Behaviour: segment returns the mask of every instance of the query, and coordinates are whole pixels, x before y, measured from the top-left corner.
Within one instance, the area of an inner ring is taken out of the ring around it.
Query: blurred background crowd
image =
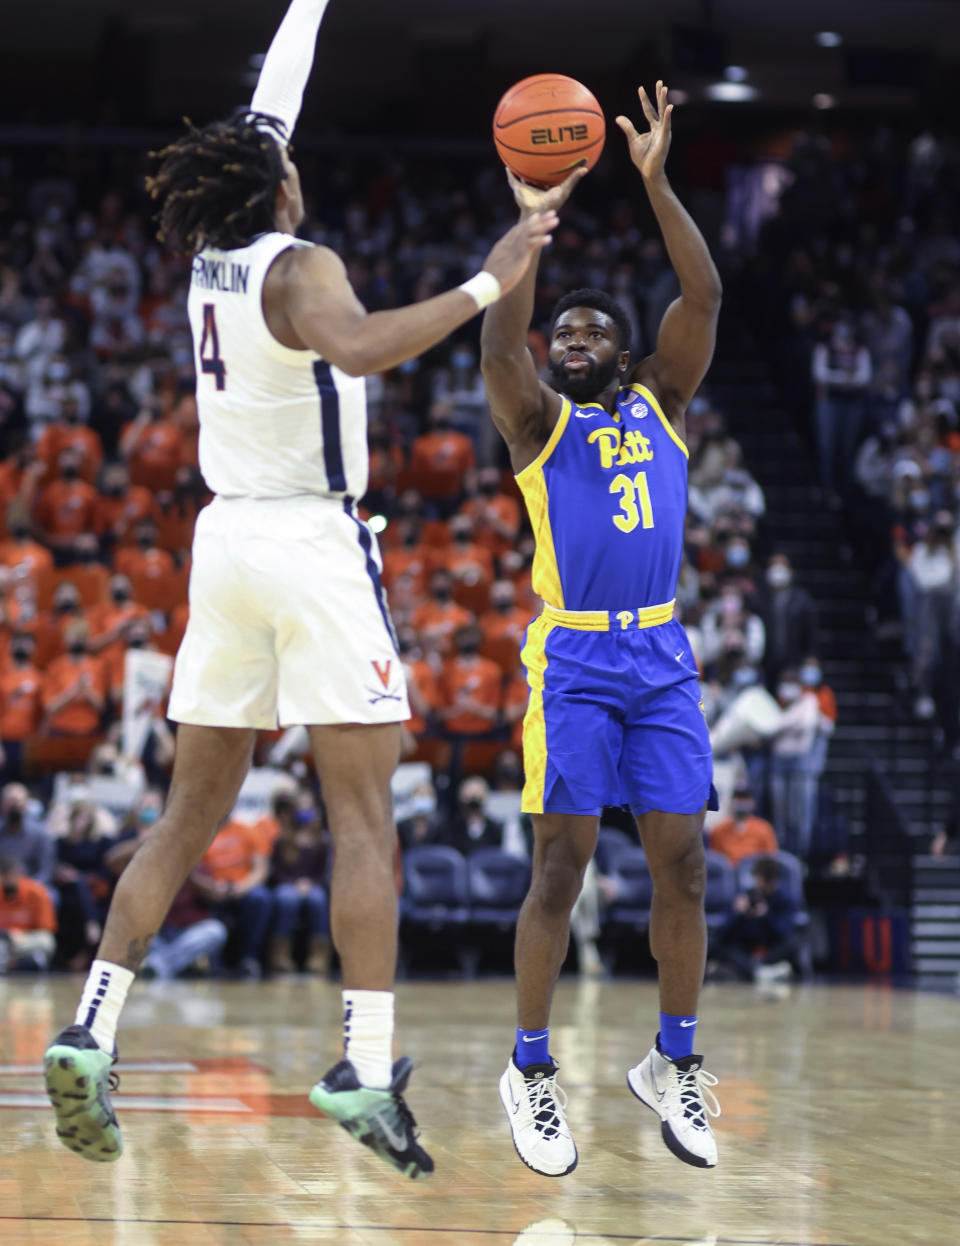
[[[161,695],[137,704],[130,653],[174,654],[186,624],[191,531],[207,494],[198,470],[194,360],[184,306],[190,265],[154,242],[137,160],[79,149],[0,160],[0,875],[0,965],[83,967],[95,945],[112,883],[161,808],[174,746]],[[853,155],[815,131],[801,132],[777,164],[780,192],[757,214],[728,196],[711,232],[727,289],[726,327],[767,361],[788,422],[779,456],[817,464],[802,506],[833,515],[851,567],[871,585],[865,628],[903,658],[900,692],[906,715],[936,726],[930,742],[946,758],[957,745],[960,462],[960,152],[929,133],[899,139],[879,128]],[[367,381],[371,478],[363,510],[380,539],[387,590],[412,699],[396,802],[402,848],[529,857],[531,836],[519,809],[526,686],[519,658],[524,628],[540,606],[531,589],[532,535],[484,400],[476,323],[423,358]],[[721,881],[720,949],[744,940],[780,951],[766,891],[787,890],[797,860],[828,877],[856,869],[841,819],[831,818],[821,782],[844,701],[830,688],[831,646],[820,623],[823,604],[768,521],[767,491],[734,432],[738,415],[711,376],[689,408],[690,510],[677,605],[700,666],[723,806],[706,831],[709,847],[733,869],[758,852],[782,864]],[[227,964],[252,977],[265,967],[329,969],[324,811],[300,731],[265,733],[257,745],[258,799],[233,814],[180,897],[146,967],[158,976]],[[470,277],[514,211],[499,168],[473,161],[334,162],[305,157],[309,215],[305,235],[342,253],[354,288],[371,311],[426,297]],[[572,202],[542,265],[529,347],[542,368],[551,306],[568,289],[587,284],[610,290],[630,316],[635,357],[653,350],[659,318],[678,290],[639,190],[601,179]],[[596,972],[605,921],[636,889],[615,867],[614,833],[636,846],[629,818],[609,810],[607,844],[585,889],[578,961]],[[934,846],[942,852],[953,828],[944,825]]]

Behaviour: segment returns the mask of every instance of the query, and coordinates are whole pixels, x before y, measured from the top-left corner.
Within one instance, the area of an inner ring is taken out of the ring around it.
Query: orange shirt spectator
[[[474,526],[474,540],[487,548],[495,555],[499,555],[514,547],[520,529],[521,515],[519,503],[515,498],[500,492],[499,474],[496,468],[485,468],[478,475],[478,493],[467,500],[462,509],[472,519]]]
[[[404,545],[387,550],[383,555],[383,582],[389,593],[393,593],[401,581],[405,582],[414,596],[422,598],[427,588],[429,576],[434,567],[434,557],[431,549],[419,543],[410,546]]]
[[[73,451],[78,460],[80,477],[89,483],[94,484],[103,462],[103,449],[101,439],[97,432],[80,422],[78,417],[53,423],[44,430],[36,446],[36,458],[45,465],[45,480],[52,480],[56,475],[60,455],[65,451]]]
[[[753,814],[754,802],[752,796],[746,792],[735,792],[733,799],[733,816],[716,823],[709,833],[709,845],[712,850],[722,853],[735,865],[747,857],[758,853],[770,854],[778,852],[778,843],[772,823]]]
[[[48,605],[53,586],[54,559],[49,549],[32,539],[26,519],[18,518],[12,523],[10,537],[0,544],[0,563],[9,568],[12,573],[12,587],[27,586],[35,600],[42,606]]]
[[[31,660],[33,649],[33,642],[24,635],[15,635],[11,645],[12,660],[6,665],[0,678],[0,740],[22,740],[32,735],[38,730],[42,716],[42,676]]]
[[[417,657],[403,662],[407,684],[408,696],[412,713],[405,725],[412,734],[418,736],[424,734],[428,727],[428,717],[440,709],[441,701],[437,678],[431,665],[425,658]]]
[[[42,533],[42,539],[55,549],[65,550],[71,548],[76,535],[87,532],[97,533],[99,520],[98,505],[99,496],[95,488],[80,478],[76,467],[67,467],[61,479],[55,480],[42,489],[34,509],[34,518]]]
[[[117,463],[106,470],[103,480],[103,491],[98,500],[98,531],[106,535],[118,545],[130,545],[134,543],[136,526],[144,520],[160,521],[161,513],[157,500],[147,488],[139,485],[130,485],[126,469]]]
[[[156,545],[156,529],[153,524],[138,526],[137,546],[120,548],[114,558],[114,570],[130,579],[133,599],[149,609],[169,612],[180,599],[180,584],[175,562],[171,554]]]
[[[437,402],[431,412],[430,431],[413,440],[408,470],[406,474],[425,498],[456,498],[463,490],[464,476],[475,467],[475,452],[471,438],[452,429],[448,404]]]
[[[395,489],[399,475],[404,466],[404,455],[400,446],[391,442],[387,429],[381,424],[371,423],[368,429],[369,469],[369,477],[368,492],[378,494]]]
[[[120,440],[120,451],[128,466],[132,482],[154,491],[171,490],[175,488],[177,471],[185,461],[184,434],[176,424],[164,418],[158,403],[154,400],[136,418],[123,429]]]
[[[238,882],[250,873],[257,859],[265,855],[263,831],[238,820],[232,820],[225,823],[198,864],[199,870],[219,882]]]
[[[124,674],[124,659],[128,632],[132,623],[139,622],[150,625],[150,614],[146,607],[132,600],[130,581],[124,576],[113,576],[110,582],[110,601],[90,610],[88,615],[89,629],[89,647],[92,653],[99,655],[107,667],[108,685],[114,695],[122,690]]]
[[[60,657],[66,650],[66,640],[69,630],[78,624],[85,627],[86,615],[81,606],[79,592],[75,585],[69,582],[63,582],[56,587],[53,608],[42,613],[33,624],[27,611],[26,618],[21,618],[14,626],[33,632],[36,644],[34,660],[39,669],[45,670],[53,659]]]
[[[166,631],[157,637],[156,643],[159,650],[171,656],[175,656],[184,637],[189,618],[189,602],[182,602],[174,608]]]
[[[191,498],[181,500],[174,496],[163,495],[156,516],[158,546],[173,555],[179,555],[191,549],[199,507]]]
[[[499,665],[477,654],[481,635],[474,624],[458,630],[456,638],[457,655],[445,663],[440,682],[442,702],[440,716],[449,732],[457,734],[479,734],[489,732],[497,726],[502,700],[503,677]]]
[[[85,642],[75,644],[72,632],[69,637],[68,653],[52,662],[44,675],[43,692],[44,726],[48,732],[73,735],[91,735],[98,732],[108,690],[106,666],[100,658],[86,654]]]
[[[432,596],[414,611],[410,621],[416,632],[430,649],[435,649],[445,657],[452,652],[452,641],[455,631],[473,621],[473,614],[452,600],[452,582],[446,572],[436,572],[431,578]]]
[[[20,876],[16,886],[16,892],[10,897],[0,888],[0,930],[24,932],[33,931],[47,931],[53,934],[57,928],[56,917],[50,895],[44,884],[35,879]]]
[[[75,587],[79,595],[80,604],[85,608],[94,607],[107,599],[110,574],[106,566],[100,561],[99,544],[95,535],[91,533],[79,534],[74,543],[75,561],[66,569],[60,572],[56,577],[58,584],[69,583]]]
[[[196,397],[193,392],[179,394],[168,417],[182,434],[181,457],[181,465],[197,469],[199,460],[199,417]]]
[[[507,580],[498,580],[491,586],[490,599],[491,609],[480,616],[478,622],[482,635],[481,653],[498,663],[507,674],[516,670],[520,662],[520,651],[524,634],[531,618],[530,613],[516,604],[516,593],[513,583]]]
[[[467,515],[459,514],[452,518],[449,525],[451,540],[449,545],[437,555],[438,563],[446,569],[456,583],[468,586],[489,585],[493,577],[493,557],[489,549],[473,540],[473,523]]]

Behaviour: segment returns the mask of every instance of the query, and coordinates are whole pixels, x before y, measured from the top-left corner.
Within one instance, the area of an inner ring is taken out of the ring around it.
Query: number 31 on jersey
[[[622,532],[629,533],[642,523],[643,529],[652,529],[654,525],[651,497],[646,472],[642,471],[632,478],[621,472],[610,482],[609,489],[610,494],[620,494],[620,510],[624,513],[612,515],[612,521]]]

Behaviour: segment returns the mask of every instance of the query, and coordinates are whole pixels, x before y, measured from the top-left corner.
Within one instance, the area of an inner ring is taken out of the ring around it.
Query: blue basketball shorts
[[[691,815],[698,813],[709,803],[715,809],[712,754],[700,694],[696,663],[684,628],[672,619],[655,626],[620,627],[611,613],[609,630],[582,630],[556,621],[575,616],[547,608],[527,629],[521,656],[531,692],[522,730],[526,779],[522,800],[523,812],[598,816],[605,806],[627,806],[635,816],[652,811]],[[602,612],[591,612],[583,618],[602,618]]]

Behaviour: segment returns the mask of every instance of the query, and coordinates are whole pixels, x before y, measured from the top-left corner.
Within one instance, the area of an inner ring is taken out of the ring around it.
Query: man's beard
[[[563,365],[552,360],[548,360],[548,369],[551,385],[578,405],[595,400],[616,376],[618,371],[618,364],[615,357],[603,364],[599,364],[594,360],[588,360],[588,368],[574,373],[568,373]]]

